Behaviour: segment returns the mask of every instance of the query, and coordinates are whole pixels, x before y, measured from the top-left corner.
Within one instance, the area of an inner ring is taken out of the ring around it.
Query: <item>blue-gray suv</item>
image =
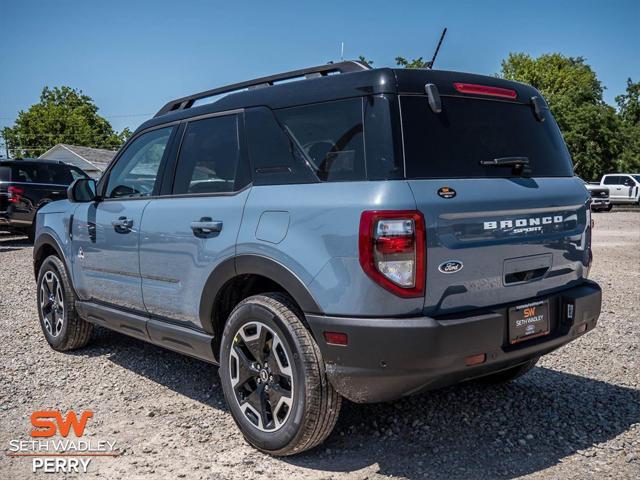
[[[511,380],[529,371],[542,356],[594,329],[601,309],[601,289],[587,278],[592,259],[590,197],[581,180],[574,176],[568,150],[544,99],[533,87],[492,77],[432,70],[372,69],[358,62],[343,62],[274,75],[172,100],[131,136],[100,180],[78,179],[68,189],[68,200],[53,202],[38,212],[34,258],[39,316],[45,338],[54,349],[64,351],[86,346],[96,324],[218,365],[222,388],[233,418],[250,444],[274,455],[289,455],[314,447],[328,437],[337,419],[343,397],[355,402],[380,402],[471,379],[493,383]]]

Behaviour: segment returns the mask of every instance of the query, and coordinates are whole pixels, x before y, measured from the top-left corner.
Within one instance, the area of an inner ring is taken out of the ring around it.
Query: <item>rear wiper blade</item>
[[[518,166],[520,165],[525,166],[529,165],[529,157],[501,157],[490,160],[484,160],[480,161],[480,165],[487,166],[503,167],[510,166]]]
[[[513,157],[502,157],[491,160],[480,160],[480,165],[488,167],[512,167],[512,174],[527,177],[532,173],[529,167],[530,162],[528,157]]]

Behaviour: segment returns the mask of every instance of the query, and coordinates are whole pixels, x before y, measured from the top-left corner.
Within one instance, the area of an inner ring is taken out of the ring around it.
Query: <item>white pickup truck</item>
[[[612,207],[609,196],[609,188],[598,183],[594,182],[584,182],[586,187],[590,194],[591,198],[591,211],[610,211]]]
[[[600,182],[600,186],[606,186],[609,190],[609,196],[611,204],[640,204],[640,174],[634,174],[619,173],[615,174],[607,174],[603,176]]]

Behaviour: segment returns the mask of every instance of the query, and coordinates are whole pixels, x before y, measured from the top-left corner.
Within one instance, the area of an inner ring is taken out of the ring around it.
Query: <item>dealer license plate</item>
[[[509,323],[509,339],[511,344],[534,338],[548,334],[550,329],[548,301],[538,301],[510,308],[508,313]]]

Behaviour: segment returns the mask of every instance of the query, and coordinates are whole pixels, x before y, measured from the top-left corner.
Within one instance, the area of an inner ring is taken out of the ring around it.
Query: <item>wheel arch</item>
[[[34,276],[37,282],[40,267],[46,258],[51,255],[56,255],[63,263],[67,271],[67,275],[75,295],[75,288],[73,284],[73,278],[72,271],[65,255],[57,240],[50,233],[41,233],[34,242],[33,255]]]
[[[245,254],[226,259],[213,270],[206,281],[201,297],[199,311],[200,320],[204,330],[214,336],[214,353],[217,359],[220,336],[228,314],[238,302],[251,295],[271,291],[280,291],[289,295],[303,313],[322,313],[322,310],[300,278],[293,272],[285,266],[274,260],[260,255],[250,254]]]

